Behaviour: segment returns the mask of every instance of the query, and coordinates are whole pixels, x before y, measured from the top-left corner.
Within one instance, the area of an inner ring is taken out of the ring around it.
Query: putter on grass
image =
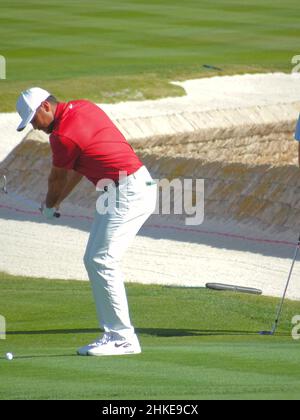
[[[228,291],[240,293],[246,293],[251,294],[260,295],[262,294],[262,290],[254,288],[246,287],[235,285],[224,284],[218,283],[206,283],[206,288],[219,291]]]
[[[0,177],[0,192],[2,192],[6,194],[14,200],[25,205],[30,208],[35,210],[39,210],[41,211],[40,205],[36,202],[20,195],[10,191],[8,193],[7,184],[7,179],[5,175],[4,175]],[[59,212],[55,212],[54,217],[58,218],[61,216]]]
[[[202,66],[207,69],[222,71],[222,69],[213,65],[205,64]]]
[[[273,327],[271,331],[262,331],[258,334],[263,335],[270,335],[270,336],[274,335],[277,329],[282,311],[284,302],[289,285],[291,278],[294,266],[299,252],[300,242],[300,235],[299,237],[294,257],[291,268],[289,274],[287,282],[282,299],[281,301],[277,312],[275,321]]]

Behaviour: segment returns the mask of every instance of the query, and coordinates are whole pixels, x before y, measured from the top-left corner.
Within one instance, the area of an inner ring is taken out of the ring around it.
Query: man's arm
[[[67,170],[53,166],[50,173],[48,180],[48,190],[45,202],[45,204],[47,208],[54,208],[59,199],[65,187],[67,180]]]
[[[67,198],[74,189],[79,183],[83,177],[83,175],[79,174],[79,173],[72,170],[68,171],[66,183],[58,200],[55,204],[55,207],[58,208],[65,198]]]
[[[69,195],[78,183],[79,183],[83,176],[78,173],[74,171],[69,171],[65,169],[59,168],[53,166],[48,180],[48,191],[45,204],[47,208],[59,207],[60,203]]]

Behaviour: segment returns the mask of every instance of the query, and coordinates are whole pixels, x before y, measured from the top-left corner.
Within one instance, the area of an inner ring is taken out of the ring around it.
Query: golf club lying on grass
[[[39,210],[41,211],[40,205],[36,202],[27,198],[24,197],[16,193],[9,191],[8,193],[7,184],[7,179],[5,175],[4,175],[0,177],[0,192],[7,194],[9,198],[10,197],[14,200],[25,205],[30,208],[35,210]],[[57,218],[61,216],[59,212],[57,212],[53,215]]]
[[[207,69],[222,71],[223,71],[222,69],[213,65],[205,64],[202,66]]]
[[[207,283],[205,287],[212,290],[223,291],[229,291],[239,293],[246,293],[251,294],[260,295],[262,294],[262,290],[253,288],[240,286],[236,285],[223,284],[219,283]]]
[[[289,274],[287,282],[282,299],[277,312],[275,321],[273,327],[271,331],[262,331],[258,334],[263,335],[270,335],[270,336],[274,335],[277,329],[282,311],[284,302],[289,285],[291,278],[294,266],[299,252],[300,242],[300,235],[299,237],[294,257],[291,268]]]

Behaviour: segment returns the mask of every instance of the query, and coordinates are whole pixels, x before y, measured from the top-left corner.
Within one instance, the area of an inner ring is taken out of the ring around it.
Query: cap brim
[[[17,129],[18,132],[23,131],[29,123],[30,123],[34,116],[36,112],[37,111],[33,111],[26,120],[23,120],[20,124]]]

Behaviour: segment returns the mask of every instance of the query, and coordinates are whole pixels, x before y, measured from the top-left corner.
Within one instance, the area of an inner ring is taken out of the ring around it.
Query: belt
[[[154,181],[149,181],[144,184],[147,186],[157,185],[158,184]],[[115,188],[118,188],[120,184],[119,181],[114,181],[116,182],[111,183],[115,185]],[[104,191],[107,192],[109,187],[108,186],[104,186]]]
[[[113,182],[109,185],[114,184],[116,189],[117,188],[118,188],[120,184],[119,181],[115,181]],[[109,187],[110,186],[104,186],[104,191],[107,192]]]
[[[109,187],[109,185],[110,185],[114,185],[116,189],[117,188],[120,186],[120,181],[118,180],[115,181],[113,181],[108,185],[106,186],[104,186],[104,191],[107,192]],[[126,179],[127,177],[127,179],[132,176],[135,178],[136,176],[135,177],[135,172],[131,174],[126,177],[121,179],[122,181],[122,179]]]

